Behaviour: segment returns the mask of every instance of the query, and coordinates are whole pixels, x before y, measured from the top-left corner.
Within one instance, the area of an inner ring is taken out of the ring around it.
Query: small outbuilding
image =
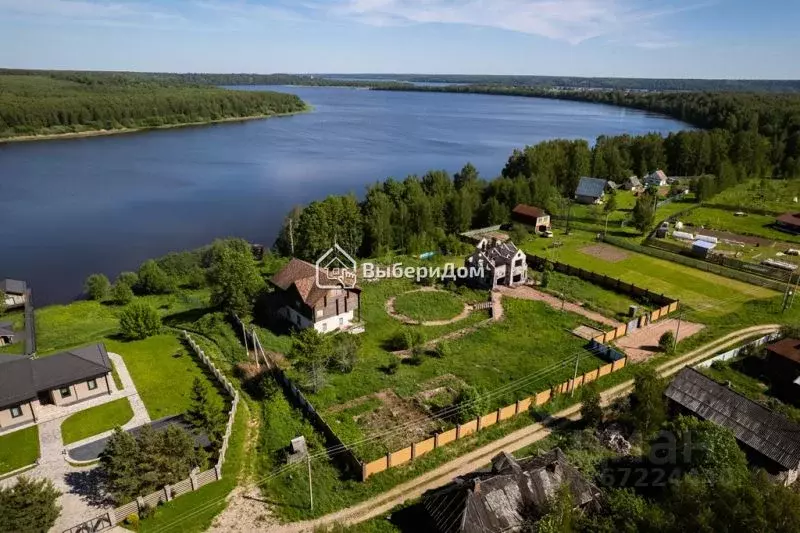
[[[644,184],[646,188],[652,186],[659,187],[666,186],[668,183],[668,178],[664,172],[659,169],[644,178]]]
[[[543,209],[537,207],[524,204],[518,204],[512,211],[512,219],[523,224],[534,227],[536,232],[541,233],[550,230],[551,224],[551,220],[550,215],[546,213]]]
[[[716,246],[716,243],[709,242],[704,240],[695,240],[692,244],[692,255],[703,259],[707,258]]]
[[[597,204],[601,203],[605,193],[607,181],[603,179],[587,177],[581,177],[575,195],[575,202],[582,204]]]
[[[784,338],[766,347],[765,372],[769,375],[771,384],[775,387],[782,398],[796,405],[800,403],[800,339],[792,338]]]
[[[621,186],[625,190],[634,191],[638,191],[642,189],[642,184],[637,176],[634,175],[629,177],[624,180]]]
[[[22,307],[24,306],[27,295],[27,285],[24,281],[9,279],[0,280],[0,292],[5,293],[5,303],[7,309],[12,309]]]
[[[784,231],[795,234],[800,233],[800,213],[785,213],[776,218],[776,227]]]
[[[11,344],[15,342],[17,334],[13,328],[13,324],[8,322],[0,323],[0,346]]]

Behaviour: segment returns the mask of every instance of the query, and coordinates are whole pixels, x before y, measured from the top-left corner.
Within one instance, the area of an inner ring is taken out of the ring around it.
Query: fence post
[[[515,406],[515,416],[519,414],[520,410],[520,400],[517,400]]]
[[[456,429],[456,440],[457,440],[461,438],[461,424],[457,424]]]
[[[387,460],[387,468],[391,468],[392,466],[391,455],[392,455],[390,451],[386,456]]]
[[[145,507],[145,503],[143,497],[140,496],[136,498],[137,507],[137,511],[141,512]]]
[[[172,488],[171,486],[167,484],[163,488],[166,501],[168,501],[172,500]]]
[[[415,441],[411,446],[411,459],[414,460],[416,456],[416,450],[417,444]]]
[[[116,514],[115,510],[112,509],[107,512],[107,517],[108,521],[112,526],[116,525]]]
[[[481,421],[482,417],[481,415],[478,415],[477,420],[477,427],[476,431],[481,431],[482,427]]]
[[[222,474],[221,467],[218,463],[214,468],[216,475],[216,479],[218,480],[222,479]]]
[[[434,449],[437,449],[439,446],[439,433],[436,433],[434,436]]]
[[[191,489],[193,491],[197,490],[197,481],[196,477],[195,470],[191,470],[189,477],[190,481]]]

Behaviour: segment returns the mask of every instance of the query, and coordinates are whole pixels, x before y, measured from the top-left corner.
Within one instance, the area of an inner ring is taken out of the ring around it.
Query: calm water
[[[390,176],[400,177],[437,168],[455,172],[470,160],[486,178],[498,175],[512,149],[555,137],[595,139],[600,134],[671,132],[687,126],[668,118],[606,106],[516,97],[366,91],[362,89],[292,87],[283,90],[296,93],[316,108],[313,113],[284,118],[105,137],[0,145],[0,277],[27,279],[33,286],[37,305],[67,301],[79,295],[84,278],[92,272],[105,272],[112,280],[120,271],[134,269],[144,259],[210,242],[215,237],[238,236],[270,246],[289,207],[334,193],[363,193],[365,185]]]

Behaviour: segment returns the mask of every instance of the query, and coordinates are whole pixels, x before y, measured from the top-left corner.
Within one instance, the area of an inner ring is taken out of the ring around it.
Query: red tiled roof
[[[512,213],[523,216],[527,217],[536,218],[547,216],[547,213],[543,210],[537,207],[524,204],[519,204],[513,209]]]
[[[797,363],[800,363],[800,340],[792,338],[785,338],[775,343],[770,345],[766,349],[770,352],[781,357],[788,359]]]
[[[286,266],[273,276],[271,283],[285,291],[294,285],[304,302],[310,306],[316,304],[321,298],[327,294],[329,289],[324,289],[317,286],[317,266],[296,258],[293,258]],[[320,268],[320,279],[329,285],[341,285],[340,281],[336,278],[329,275],[326,269]],[[360,291],[357,286],[347,290]]]
[[[786,213],[777,217],[777,221],[787,225],[796,226],[800,227],[800,213]]]

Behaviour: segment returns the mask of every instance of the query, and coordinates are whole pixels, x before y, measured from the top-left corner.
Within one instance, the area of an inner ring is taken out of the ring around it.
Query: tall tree
[[[187,422],[199,433],[205,433],[211,443],[216,446],[220,444],[224,430],[225,418],[222,404],[217,396],[210,394],[209,388],[200,378],[196,377],[193,382],[190,394],[190,405],[184,416]]]
[[[244,252],[228,247],[222,247],[213,256],[208,275],[209,282],[212,288],[211,295],[211,303],[216,306],[220,306],[224,311],[244,317],[251,316],[256,297],[265,285],[250,251]]]
[[[330,345],[329,338],[318,332],[313,328],[307,328],[292,335],[292,346],[288,355],[290,360],[305,374],[310,387],[315,393],[320,391],[325,383],[327,366],[330,360]]]
[[[630,397],[631,407],[630,414],[634,427],[639,431],[643,438],[647,439],[664,421],[666,417],[666,407],[663,399],[664,383],[652,367],[642,367],[637,373],[634,379],[634,390]]]
[[[19,477],[15,484],[5,487],[0,487],[0,531],[7,532],[46,532],[53,527],[61,511],[61,507],[57,505],[56,501],[60,494],[49,479],[43,479],[33,480],[23,475]]]

